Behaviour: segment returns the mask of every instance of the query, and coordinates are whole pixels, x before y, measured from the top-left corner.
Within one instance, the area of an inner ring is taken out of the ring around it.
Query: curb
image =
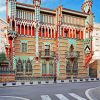
[[[52,81],[33,81],[23,82],[25,81],[19,82],[8,82],[0,83],[0,87],[9,87],[22,86],[36,85],[42,84],[41,85],[51,84],[55,84],[54,83],[53,79]],[[100,81],[100,78],[86,78],[82,79],[77,79],[63,80],[58,80],[57,79],[56,84],[65,83],[77,83],[90,82],[95,82]]]

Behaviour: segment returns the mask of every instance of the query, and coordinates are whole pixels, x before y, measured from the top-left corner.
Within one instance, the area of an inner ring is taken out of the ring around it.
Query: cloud
[[[6,6],[2,6],[1,8],[0,6],[0,12],[2,12],[6,10]]]
[[[0,0],[0,6],[4,6],[6,2],[6,0]]]
[[[5,7],[6,2],[5,4],[6,0],[0,0],[0,12],[4,12],[6,9],[6,5]]]

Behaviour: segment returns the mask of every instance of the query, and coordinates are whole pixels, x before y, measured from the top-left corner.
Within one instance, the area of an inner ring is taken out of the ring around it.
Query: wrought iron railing
[[[66,58],[78,58],[80,56],[80,52],[78,51],[75,51],[71,52],[66,52],[65,56],[66,54]]]
[[[46,52],[44,51],[40,51],[39,54],[40,57],[43,58],[54,58],[55,56],[55,52],[53,51]]]

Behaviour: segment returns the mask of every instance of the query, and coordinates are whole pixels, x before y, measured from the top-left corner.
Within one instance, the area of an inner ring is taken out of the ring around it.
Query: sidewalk
[[[16,86],[20,86],[27,85],[25,86],[31,85],[33,85],[44,84],[42,85],[46,84],[44,85],[49,84],[55,84],[54,81],[54,80],[38,81],[27,81],[21,80],[23,81],[15,82],[10,82],[0,83],[0,87],[9,87],[13,86],[12,87]],[[56,84],[65,83],[74,83],[87,82],[91,82],[100,81],[100,78],[87,78],[83,79],[76,79],[62,80],[58,80],[57,79]],[[100,99],[99,98],[99,100],[100,100]]]

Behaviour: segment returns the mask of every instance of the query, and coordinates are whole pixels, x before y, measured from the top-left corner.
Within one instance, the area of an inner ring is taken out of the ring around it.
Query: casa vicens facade
[[[93,22],[93,14],[91,10],[92,4],[92,0],[85,0],[83,4],[82,3],[81,11],[76,11],[65,8],[61,7],[63,6],[58,6],[57,8],[53,10],[48,8],[45,8],[41,7],[41,0],[33,0],[33,4],[26,4],[18,2],[15,0],[6,0],[6,4],[7,10],[6,9],[7,17],[7,21],[9,25],[8,34],[10,46],[9,53],[8,57],[10,61],[10,64],[15,72],[17,78],[20,77],[25,77],[29,78],[36,77],[53,77],[54,75],[59,79],[73,78],[88,77],[88,65],[92,57],[92,43],[91,38]]]

